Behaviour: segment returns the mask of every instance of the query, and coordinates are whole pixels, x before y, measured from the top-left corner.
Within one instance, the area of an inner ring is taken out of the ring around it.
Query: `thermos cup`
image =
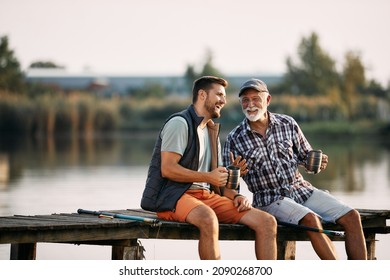
[[[227,188],[236,190],[237,189],[239,185],[240,171],[240,167],[234,166],[232,165],[227,167],[228,173],[228,179],[226,187]]]
[[[305,167],[308,173],[315,174],[319,173],[320,171],[321,164],[322,160],[322,151],[320,150],[313,150],[309,152],[307,156],[306,163]]]

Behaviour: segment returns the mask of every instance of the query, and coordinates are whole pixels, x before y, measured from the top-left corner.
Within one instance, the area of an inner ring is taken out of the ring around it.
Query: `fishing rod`
[[[137,216],[126,215],[108,212],[102,211],[95,211],[82,209],[78,209],[77,212],[80,214],[88,214],[97,216],[100,218],[111,218],[125,219],[130,220],[143,222],[149,224],[154,227],[155,226],[159,226],[163,223],[160,221],[156,219],[148,218]]]
[[[286,222],[278,221],[278,224],[285,226],[292,227],[298,229],[311,231],[315,232],[322,233],[332,236],[345,237],[345,233],[341,231],[328,230],[305,226],[303,225],[299,225]]]

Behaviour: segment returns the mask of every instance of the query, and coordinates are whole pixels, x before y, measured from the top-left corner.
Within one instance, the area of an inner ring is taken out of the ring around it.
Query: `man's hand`
[[[244,196],[240,195],[241,196],[236,196],[233,201],[235,207],[237,207],[238,212],[239,212],[251,209],[252,207],[248,199]]]
[[[247,168],[246,159],[242,159],[242,158],[243,157],[239,156],[235,159],[234,160],[234,156],[232,152],[230,152],[230,157],[231,165],[237,166],[240,167],[240,175],[242,176],[249,172],[249,170]]]
[[[325,170],[327,166],[328,162],[328,156],[326,154],[322,154],[322,159],[321,163],[320,170]]]
[[[227,183],[228,177],[228,172],[226,168],[224,167],[219,167],[209,172],[210,177],[208,181],[211,185],[222,187],[225,187]]]

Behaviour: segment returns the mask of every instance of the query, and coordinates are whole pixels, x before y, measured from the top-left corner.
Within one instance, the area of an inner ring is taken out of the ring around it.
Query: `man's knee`
[[[356,210],[354,209],[350,211],[344,216],[351,220],[360,221],[361,217],[360,218],[360,213]]]
[[[218,219],[215,213],[210,207],[201,205],[193,209],[188,215],[186,220],[190,223],[195,225],[196,226],[200,229],[207,229],[209,230],[219,226],[219,222],[218,224]]]
[[[218,219],[214,212],[213,212],[205,214],[203,217],[202,217],[200,225],[204,227],[205,227],[209,228],[214,227],[219,225]]]
[[[277,228],[277,223],[276,218],[272,215],[268,213],[264,212],[262,213],[263,217],[263,222],[267,227],[275,229]]]
[[[314,213],[311,212],[307,214],[299,221],[300,226],[301,225],[303,225],[313,227],[322,227],[321,224],[321,222],[318,216]]]
[[[254,209],[250,211],[253,211],[252,218],[247,221],[248,226],[252,228],[254,230],[258,232],[264,232],[273,233],[273,231],[276,235],[277,227],[277,223],[276,218],[272,215],[266,212],[260,210]]]
[[[360,213],[356,210],[354,209],[350,211],[336,221],[339,224],[343,226],[354,225],[359,225],[361,224],[361,220]]]

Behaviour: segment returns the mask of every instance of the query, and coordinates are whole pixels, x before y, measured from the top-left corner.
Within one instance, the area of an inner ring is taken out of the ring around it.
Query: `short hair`
[[[219,84],[226,88],[228,86],[228,82],[225,79],[213,76],[203,76],[194,81],[192,90],[193,98],[192,102],[195,103],[198,99],[198,93],[200,89],[207,91],[212,88],[213,84]]]

